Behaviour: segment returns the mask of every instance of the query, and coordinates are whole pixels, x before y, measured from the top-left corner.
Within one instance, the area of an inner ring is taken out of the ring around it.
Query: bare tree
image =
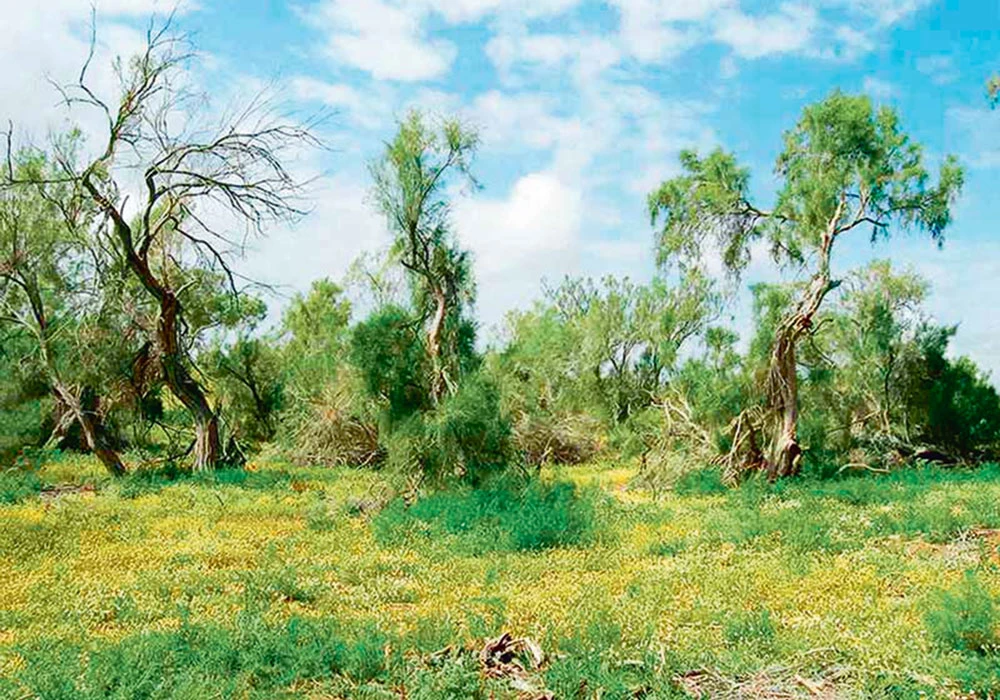
[[[303,184],[286,168],[285,160],[296,148],[317,145],[309,127],[279,121],[268,101],[258,96],[245,108],[202,128],[190,109],[196,97],[181,86],[185,68],[193,60],[182,39],[171,33],[169,21],[161,29],[149,29],[144,51],[126,63],[115,62],[119,85],[117,100],[111,105],[98,96],[87,76],[93,52],[84,65],[76,83],[60,88],[67,105],[84,105],[98,110],[106,119],[102,153],[80,169],[62,159],[65,175],[77,184],[104,217],[103,232],[159,310],[152,340],[164,382],[194,418],[196,436],[194,448],[195,470],[212,468],[220,458],[219,420],[185,350],[184,294],[190,288],[175,271],[194,265],[223,270],[235,295],[235,277],[228,260],[251,234],[261,234],[270,223],[292,220],[304,213],[297,205]],[[127,177],[140,175],[136,202],[132,205]],[[167,238],[185,244],[183,253]]]

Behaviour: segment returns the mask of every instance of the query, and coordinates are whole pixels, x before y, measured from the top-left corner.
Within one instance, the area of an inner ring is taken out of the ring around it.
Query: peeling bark
[[[447,309],[447,301],[443,290],[437,289],[434,293],[436,308],[428,333],[428,354],[431,360],[433,374],[432,381],[432,395],[435,402],[439,401],[445,393],[446,383],[441,358],[441,340]]]
[[[194,470],[202,471],[214,468],[218,462],[220,453],[220,443],[218,418],[201,386],[191,375],[184,363],[178,324],[181,306],[172,290],[161,289],[160,312],[156,330],[157,349],[164,380],[174,395],[192,415],[195,425]]]

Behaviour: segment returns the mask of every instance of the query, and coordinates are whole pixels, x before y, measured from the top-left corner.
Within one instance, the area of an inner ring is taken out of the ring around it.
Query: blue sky
[[[956,348],[1000,376],[1000,242],[993,216],[1000,172],[1000,114],[987,109],[983,82],[1000,68],[1000,2],[994,0],[837,0],[766,2],[744,0],[530,0],[201,0],[182,6],[177,25],[189,33],[206,60],[195,78],[204,89],[223,95],[246,94],[268,81],[301,111],[329,110],[322,134],[334,149],[307,166],[323,176],[313,185],[314,212],[298,226],[257,243],[242,267],[249,274],[290,291],[305,288],[313,278],[341,275],[354,255],[386,244],[384,226],[365,201],[368,182],[365,165],[392,133],[395,119],[412,106],[460,115],[481,129],[484,143],[475,169],[484,189],[455,200],[454,217],[459,236],[476,254],[481,322],[488,331],[507,310],[537,298],[543,276],[556,281],[565,274],[649,276],[653,272],[652,233],[645,212],[645,196],[659,181],[674,174],[679,149],[724,146],[752,168],[754,190],[766,205],[774,185],[772,167],[784,130],[793,125],[803,106],[839,87],[898,107],[912,136],[925,144],[931,164],[954,152],[968,168],[966,189],[942,252],[926,240],[905,236],[872,249],[864,239],[846,240],[835,264],[844,272],[872,257],[888,257],[925,275],[934,285],[929,308],[939,322],[961,323]],[[88,1],[54,0],[11,10],[20,39],[0,50],[0,58],[26,70],[0,78],[0,110],[22,120],[52,105],[23,92],[42,85],[41,74],[70,76],[84,54]],[[160,0],[107,0],[98,3],[103,56],[136,47],[137,31]],[[763,256],[753,264],[746,282],[776,279],[774,267]],[[746,296],[733,307],[735,326],[746,329]]]

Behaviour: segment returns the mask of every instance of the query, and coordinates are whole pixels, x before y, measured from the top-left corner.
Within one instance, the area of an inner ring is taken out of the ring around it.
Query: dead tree
[[[297,204],[303,183],[287,169],[284,160],[292,149],[317,144],[308,127],[278,121],[270,104],[259,95],[242,111],[225,115],[206,127],[191,111],[193,96],[177,84],[191,58],[182,40],[171,34],[169,25],[148,32],[145,50],[126,64],[116,64],[120,90],[114,104],[102,100],[88,82],[89,57],[75,84],[60,88],[66,103],[95,108],[107,119],[101,154],[79,169],[64,161],[67,176],[72,178],[104,217],[103,232],[159,311],[152,337],[163,381],[193,417],[195,428],[195,470],[213,468],[220,458],[219,418],[194,370],[185,346],[184,294],[188,286],[175,282],[169,268],[198,265],[224,271],[233,293],[237,292],[229,260],[250,234],[261,234],[270,223],[292,220],[304,213]],[[166,238],[180,238],[186,246],[187,258],[164,252]],[[131,189],[126,178],[131,173],[141,174],[141,186]]]

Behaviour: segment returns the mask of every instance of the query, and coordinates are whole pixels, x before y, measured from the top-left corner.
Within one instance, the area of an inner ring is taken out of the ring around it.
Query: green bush
[[[674,491],[681,495],[709,495],[728,492],[729,488],[723,482],[721,470],[716,468],[691,470],[679,477],[674,486]]]
[[[597,493],[593,491],[580,491],[572,483],[532,480],[526,485],[517,484],[511,477],[486,483],[482,488],[449,490],[433,493],[408,506],[400,499],[393,501],[372,520],[373,533],[379,542],[386,545],[398,544],[414,537],[440,538],[446,536],[456,536],[458,548],[474,553],[493,551],[530,551],[556,547],[582,545],[593,541],[597,535],[596,510]]]
[[[350,357],[353,364],[361,370],[366,389],[371,396],[386,401],[389,421],[395,422],[429,406],[429,391],[426,384],[427,370],[427,356],[414,319],[411,314],[399,307],[387,307],[357,325],[352,334]]]
[[[12,468],[0,471],[0,504],[14,504],[36,495],[41,491],[42,484],[35,471]]]
[[[26,667],[10,680],[0,678],[0,696],[29,689],[29,696],[55,700],[185,698],[213,697],[228,698],[275,698],[274,691],[300,680],[329,678],[337,673],[366,679],[376,672],[365,636],[351,642],[333,622],[293,618],[281,626],[266,625],[259,618],[239,615],[235,629],[184,623],[180,630],[149,632],[127,637],[116,643],[86,651],[77,645],[39,643],[16,650],[27,659]]]
[[[383,439],[390,469],[403,474],[420,474],[439,486],[455,481],[475,486],[503,471],[509,464],[513,456],[510,422],[501,414],[498,391],[483,376],[471,375],[453,396],[446,397],[436,409],[410,415],[394,423]]]
[[[988,591],[982,586],[973,572],[967,572],[965,578],[952,589],[939,591],[932,602],[932,606],[925,616],[925,624],[932,640],[943,649],[985,654],[994,652],[998,645],[997,627],[998,619],[996,606]]]
[[[442,402],[432,419],[436,446],[444,463],[439,466],[446,471],[458,470],[464,480],[476,486],[486,478],[503,470],[512,459],[511,424],[501,412],[499,392],[496,387],[481,374],[469,375],[454,395]]]

